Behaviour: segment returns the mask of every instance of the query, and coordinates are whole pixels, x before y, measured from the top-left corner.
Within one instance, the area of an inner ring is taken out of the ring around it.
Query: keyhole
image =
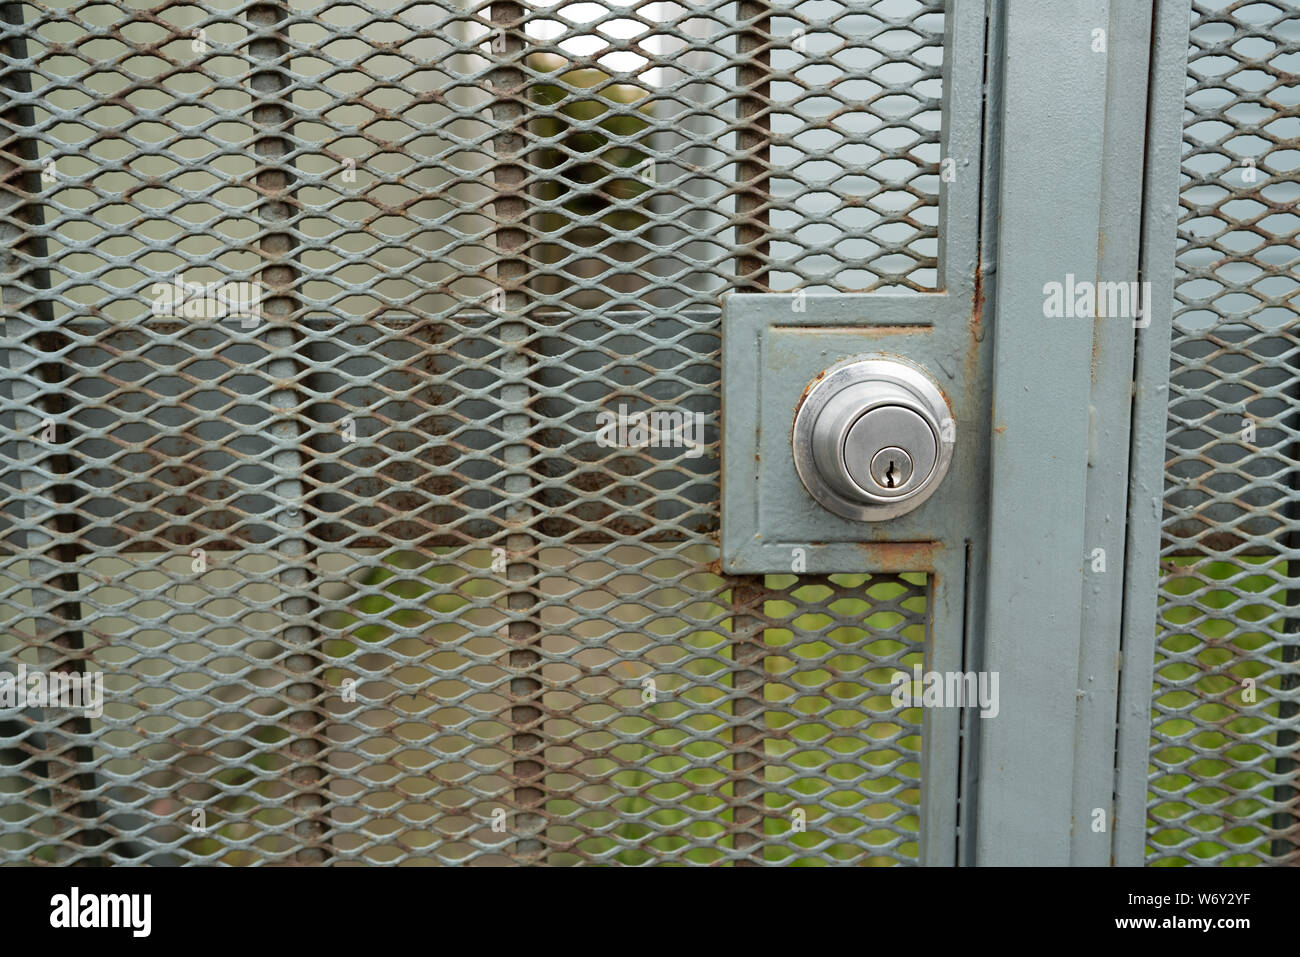
[[[869,468],[870,480],[875,488],[883,492],[902,492],[909,487],[909,483],[912,477],[913,463],[907,451],[897,446],[888,446],[877,451],[870,461]]]

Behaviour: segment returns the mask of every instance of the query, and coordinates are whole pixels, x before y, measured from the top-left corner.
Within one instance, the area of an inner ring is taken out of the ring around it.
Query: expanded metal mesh
[[[1296,289],[1300,143],[1295,74],[1300,63],[1300,6],[1291,1],[1194,3],[1187,90],[1176,317],[1173,347],[1164,553],[1154,707],[1148,860],[1160,864],[1300,863],[1300,765],[1297,761],[1300,693],[1300,505],[1297,470],[1300,466],[1300,402]]]
[[[919,857],[920,712],[890,703],[891,675],[922,661],[927,613],[926,576],[730,579],[717,575],[719,294],[730,289],[935,289],[943,4],[911,0],[711,3],[309,2],[287,5],[208,0],[177,6],[6,3],[0,78],[8,97],[0,132],[5,311],[0,596],[3,670],[104,676],[102,716],[39,704],[0,710],[0,859],[9,862],[897,863]],[[666,446],[602,441],[600,413],[675,413]]]

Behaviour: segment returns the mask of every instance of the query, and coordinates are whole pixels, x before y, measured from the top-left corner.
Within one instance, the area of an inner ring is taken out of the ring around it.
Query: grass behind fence
[[[1219,863],[1231,866],[1260,864],[1261,858],[1250,851],[1267,844],[1271,811],[1265,799],[1272,798],[1278,761],[1268,751],[1276,743],[1280,703],[1270,692],[1278,688],[1282,677],[1262,678],[1282,658],[1278,643],[1285,621],[1287,563],[1268,557],[1239,556],[1230,562],[1178,557],[1166,563],[1160,602],[1164,630],[1158,640],[1157,673],[1154,702],[1177,713],[1153,708],[1153,727],[1165,740],[1153,738],[1149,811],[1149,855],[1154,866],[1178,866],[1197,861],[1227,854]],[[1171,604],[1170,596],[1194,596],[1199,607]],[[1194,662],[1176,660],[1160,654],[1196,651]],[[1249,701],[1245,679],[1256,680],[1255,701]],[[1256,629],[1242,623],[1259,623]],[[1206,583],[1223,582],[1221,588]]]
[[[897,581],[860,576],[834,576],[843,592],[832,601],[825,585],[799,584],[794,576],[770,576],[765,613],[775,626],[766,628],[764,743],[762,832],[774,840],[756,853],[768,861],[812,866],[832,860],[879,866],[917,857],[919,840],[920,761],[919,708],[890,717],[889,682],[896,666],[879,660],[915,645],[900,661],[905,669],[922,659],[924,594],[913,594],[900,608],[878,609],[879,600],[895,600],[909,589]],[[705,572],[683,587],[664,587],[653,596],[662,612],[639,626],[656,640],[653,650],[676,649],[684,658],[680,673],[659,676],[656,703],[641,702],[641,690],[635,658],[615,662],[633,680],[610,696],[606,717],[613,730],[604,755],[583,762],[581,780],[569,774],[568,783],[604,782],[548,798],[550,863],[603,862],[634,866],[654,862],[717,863],[734,847],[729,716],[731,618],[723,579]],[[414,630],[430,645],[454,635],[463,637],[472,599],[499,600],[503,586],[487,572],[490,554],[470,558],[485,569],[481,578],[460,565],[436,564],[412,573],[429,559],[400,552],[363,576],[348,612],[327,614],[324,625],[341,636],[324,642],[325,655],[341,665],[326,672],[326,683],[337,688],[353,672],[347,663]],[[210,834],[189,841],[187,849],[231,863],[252,863],[255,849],[222,849],[253,834],[245,814],[269,825],[285,812],[259,806],[254,796],[235,793],[213,804]],[[246,791],[255,775],[251,768],[229,768],[216,781],[223,791]],[[280,740],[285,732],[269,724],[244,733],[268,744]],[[482,816],[491,808],[466,790],[467,808]],[[277,756],[257,753],[252,765],[266,771]],[[806,830],[795,833],[793,813],[797,807],[806,814]],[[717,623],[680,634],[685,619]],[[435,698],[433,672],[425,671],[428,698]],[[914,589],[925,584],[921,575],[909,577]],[[369,837],[380,844],[383,827]]]

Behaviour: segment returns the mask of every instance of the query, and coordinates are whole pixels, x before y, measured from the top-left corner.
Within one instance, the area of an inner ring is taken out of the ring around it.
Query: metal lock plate
[[[959,560],[959,544],[977,534],[987,491],[984,457],[988,449],[989,429],[979,338],[969,330],[969,301],[957,295],[905,294],[855,294],[799,295],[736,293],[723,298],[722,567],[727,573],[828,573],[870,570],[916,571]],[[819,466],[810,436],[795,449],[795,421],[831,406],[823,431]],[[878,365],[853,367],[866,360]]]

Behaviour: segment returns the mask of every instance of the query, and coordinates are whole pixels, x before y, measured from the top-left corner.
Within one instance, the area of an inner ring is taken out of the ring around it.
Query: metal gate
[[[1071,331],[1067,378],[1085,401],[1049,433],[1088,446],[1091,414],[1122,419],[1078,483],[1048,481],[1035,507],[1081,495],[1060,536],[1016,518],[1011,476],[1038,421],[1011,393],[1044,344],[1017,356],[1012,323],[1041,290],[1015,264],[1037,237],[1006,226],[1034,206],[1014,185],[1077,172],[1032,149],[1035,78],[997,65],[1078,57],[1087,114],[1110,124],[1078,192],[1102,217],[1044,254],[1053,263],[1091,244],[1094,270],[1170,277],[1154,233],[1187,49],[1186,5],[1072,3],[1064,15],[954,0],[647,2],[206,2],[181,5],[4,3],[0,145],[6,370],[0,393],[0,612],[4,669],[69,687],[100,675],[103,707],[69,711],[51,699],[0,710],[0,858],[9,863],[883,864],[983,862],[1016,845],[1037,859],[1133,863],[1142,854],[1151,703],[1157,523],[1127,479],[1163,458],[1167,315],[1138,335]],[[1263,218],[1295,198],[1265,189],[1287,178],[1284,154],[1295,105],[1271,98],[1297,48],[1285,15],[1195,6],[1184,211],[1275,238],[1273,260],[1190,226],[1182,249],[1156,686],[1149,855],[1160,859],[1296,861],[1295,658],[1290,622],[1290,303],[1295,227]],[[970,507],[932,520],[931,550],[883,549],[853,567],[791,564],[788,574],[731,574],[720,555],[723,418],[722,300],[736,294],[880,305],[946,301],[935,332],[965,338],[964,468],[947,481]],[[1025,695],[1005,701],[1001,722],[895,703],[894,674],[944,664],[955,669],[995,668]],[[1242,128],[1266,141],[1255,187],[1200,197],[1222,168],[1197,166],[1207,114],[1221,155]],[[1066,611],[1016,601],[1015,551],[1042,583],[1067,566],[1083,598]],[[1229,459],[1241,394],[1259,395],[1256,451]],[[1096,530],[1120,575],[1080,586]],[[1100,661],[1107,670],[1071,719],[1058,705]],[[1183,327],[1205,308],[1238,318],[1233,333]],[[1242,705],[1219,676],[1258,677],[1259,704]],[[1227,71],[1198,73],[1198,51],[1234,60]],[[1245,92],[1232,80],[1261,70],[1274,78]],[[1069,828],[1100,806],[1105,829]],[[1097,253],[1097,230],[1114,226],[1115,248]],[[1259,269],[1224,274],[1220,257]],[[1227,292],[1259,292],[1241,311]],[[1063,648],[1079,669],[1052,670]],[[1219,273],[1220,294],[1194,288]]]
[[[1170,389],[1169,444],[1153,730],[1148,860],[1153,863],[1300,864],[1296,753],[1298,660],[1295,557],[1297,525],[1296,361],[1297,167],[1300,126],[1295,110],[1294,75],[1300,48],[1297,4],[1195,3],[1191,24],[1182,170],[1177,295]]]

